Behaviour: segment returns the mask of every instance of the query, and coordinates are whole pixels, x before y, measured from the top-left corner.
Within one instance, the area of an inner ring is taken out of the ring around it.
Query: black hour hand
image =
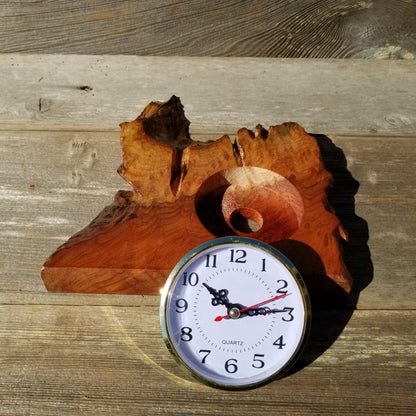
[[[229,293],[227,289],[221,289],[217,291],[217,290],[211,287],[205,283],[203,283],[203,284],[212,296],[211,303],[214,306],[220,305],[224,305],[228,308],[230,304],[230,302],[228,298],[228,293]]]

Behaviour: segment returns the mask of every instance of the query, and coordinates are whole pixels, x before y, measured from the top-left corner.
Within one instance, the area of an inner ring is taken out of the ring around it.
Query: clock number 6
[[[230,359],[226,361],[225,365],[225,369],[228,373],[233,374],[231,373],[236,373],[238,369],[237,364],[236,366],[237,360],[235,359]]]

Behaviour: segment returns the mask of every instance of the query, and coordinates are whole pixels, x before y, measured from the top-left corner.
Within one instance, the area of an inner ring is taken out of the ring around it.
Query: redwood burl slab
[[[182,256],[196,246],[216,237],[236,234],[255,238],[280,248],[297,266],[309,284],[324,278],[334,282],[347,293],[351,290],[352,280],[343,262],[339,240],[347,238],[338,220],[329,206],[326,193],[333,177],[325,170],[317,143],[295,122],[270,127],[269,131],[258,125],[253,133],[245,128],[239,130],[234,142],[226,135],[215,141],[201,143],[193,141],[189,134],[189,122],[185,116],[179,98],[174,96],[165,103],[151,102],[135,121],[121,123],[121,144],[123,152],[123,162],[118,171],[132,187],[132,191],[119,191],[111,205],[106,207],[88,226],[73,236],[55,251],[43,265],[41,276],[48,291],[71,292],[129,294],[158,294],[170,271]]]

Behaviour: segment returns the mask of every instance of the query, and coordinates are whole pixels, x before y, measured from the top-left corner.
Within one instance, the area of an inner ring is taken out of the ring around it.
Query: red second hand
[[[256,304],[249,307],[244,308],[240,310],[240,313],[246,311],[250,309],[264,304],[278,299],[283,297],[287,294],[281,294],[283,295],[278,295],[272,298],[262,302]],[[230,317],[230,313],[226,315],[222,316],[217,316],[214,320],[217,322],[223,321],[221,320],[228,317]]]

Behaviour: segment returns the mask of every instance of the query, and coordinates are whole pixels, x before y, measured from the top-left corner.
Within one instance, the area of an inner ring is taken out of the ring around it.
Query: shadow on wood
[[[355,195],[359,188],[359,182],[353,178],[347,167],[347,162],[343,151],[335,145],[327,136],[320,134],[312,136],[317,140],[325,167],[332,174],[333,183],[328,196],[328,200],[348,234],[348,242],[344,243],[343,258],[354,280],[352,291],[349,295],[330,280],[325,277],[325,269],[317,253],[306,246],[290,240],[277,243],[275,247],[288,256],[298,268],[305,280],[311,297],[312,309],[312,325],[308,343],[300,359],[288,374],[294,373],[311,363],[329,348],[342,332],[353,314],[361,291],[370,284],[373,278],[373,266],[368,245],[369,231],[367,222],[355,214]]]

